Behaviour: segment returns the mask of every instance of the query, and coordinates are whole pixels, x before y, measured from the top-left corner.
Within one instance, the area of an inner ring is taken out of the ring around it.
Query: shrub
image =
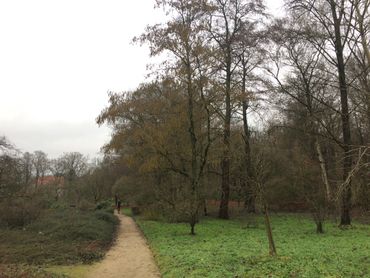
[[[58,201],[59,202],[54,202],[51,206],[50,208],[52,209],[56,209],[63,210],[67,209],[71,206],[69,205],[64,202]]]
[[[79,258],[80,257],[82,262],[86,264],[89,264],[102,259],[104,256],[105,255],[101,252],[85,251],[82,251],[78,252],[78,254]]]
[[[145,208],[147,209],[143,209],[140,216],[141,219],[145,220],[162,221],[164,219],[163,214],[158,209],[150,208]]]
[[[96,211],[95,214],[94,214],[97,219],[105,221],[109,223],[116,224],[114,225],[118,224],[118,219],[112,214],[105,211]]]
[[[95,210],[100,210],[112,208],[112,201],[110,200],[106,200],[102,201],[98,203],[97,204],[95,208]]]
[[[66,276],[47,272],[41,268],[28,266],[24,265],[17,265],[13,264],[11,265],[0,265],[0,277],[3,278],[66,278]]]
[[[114,213],[114,208],[113,204],[111,200],[105,200],[100,202],[96,205],[95,210],[102,210],[112,214]]]
[[[84,262],[100,259],[102,255],[110,245],[115,234],[118,221],[115,216],[103,210],[97,211],[83,211],[67,207],[67,208],[50,209],[45,211],[37,220],[21,229],[0,229],[0,264],[5,263],[50,264],[72,264]]]
[[[0,218],[0,222],[7,227],[12,228],[22,227],[32,222],[37,219],[40,215],[42,210],[42,206],[38,200],[31,200],[24,198],[19,198],[7,201],[0,204],[0,210],[6,213],[1,213]]]
[[[85,200],[83,200],[79,203],[78,208],[82,211],[88,211],[93,209],[94,207],[94,205],[90,202],[84,199]]]
[[[111,207],[104,210],[104,211],[111,214],[114,214],[114,209],[115,208]]]
[[[139,207],[132,207],[131,210],[132,214],[135,216],[140,214],[140,212],[141,212]]]

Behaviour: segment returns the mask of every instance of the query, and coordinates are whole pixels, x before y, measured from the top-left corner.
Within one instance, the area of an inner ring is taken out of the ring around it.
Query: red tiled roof
[[[46,176],[38,178],[37,184],[40,185],[63,185],[64,183],[64,177],[49,176]]]

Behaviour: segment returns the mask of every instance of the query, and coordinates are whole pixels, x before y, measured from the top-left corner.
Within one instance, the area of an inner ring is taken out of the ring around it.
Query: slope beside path
[[[133,219],[124,215],[117,215],[119,218],[120,224],[116,241],[112,248],[107,253],[104,259],[94,267],[90,274],[86,277],[91,278],[157,278],[161,276],[155,263],[151,252],[145,240]]]

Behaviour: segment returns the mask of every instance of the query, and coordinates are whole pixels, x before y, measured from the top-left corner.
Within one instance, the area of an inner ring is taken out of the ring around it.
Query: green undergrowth
[[[3,278],[64,278],[69,277],[62,274],[58,274],[47,271],[39,267],[30,266],[17,264],[13,264],[9,265],[0,265],[0,277]]]
[[[51,273],[57,277],[79,278],[83,278],[87,277],[88,273],[93,270],[94,265],[74,265],[70,266],[54,266],[48,267],[44,270],[46,270],[50,273]]]
[[[91,211],[82,211],[70,208],[49,209],[42,217],[33,223],[21,229],[12,229],[0,228],[0,264],[4,265],[15,264],[40,265],[65,265],[87,263],[91,263],[101,259],[112,242],[118,221],[116,217],[112,214],[103,210]]]
[[[306,217],[293,215],[273,215],[272,219],[273,233],[278,253],[278,257],[269,257],[268,252],[268,244],[262,218],[231,220],[203,219],[196,227],[196,236],[189,235],[189,226],[185,224],[174,224],[136,219],[148,240],[160,269],[164,277],[300,277],[370,277],[370,226],[357,224],[347,230],[342,230],[332,223],[326,223],[325,228],[326,232],[320,235],[315,233],[315,227],[312,220]]]
[[[131,208],[123,208],[122,210],[121,208],[121,213],[125,214],[124,215],[132,217],[133,216]]]

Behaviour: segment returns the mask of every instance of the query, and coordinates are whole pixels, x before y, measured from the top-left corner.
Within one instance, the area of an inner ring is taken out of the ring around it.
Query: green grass
[[[54,266],[44,269],[53,275],[57,277],[80,278],[88,277],[87,276],[90,271],[91,272],[94,267],[94,265],[73,265],[71,266]]]
[[[197,236],[190,236],[188,224],[173,224],[150,221],[145,221],[138,217],[137,221],[147,238],[164,277],[301,277],[370,277],[370,227],[358,224],[347,230],[341,230],[335,225],[328,222],[325,226],[326,234],[319,235],[315,233],[315,227],[313,221],[307,217],[290,215],[273,215],[272,220],[273,232],[278,254],[276,258],[268,256],[268,244],[262,218],[255,219],[256,225],[248,225],[248,220],[230,220],[204,219],[196,227]]]
[[[133,217],[131,216],[133,216],[131,208],[123,208],[122,210],[121,208],[121,213],[127,216]]]
[[[17,265],[13,264],[11,265],[0,265],[0,277],[3,278],[64,278],[69,277],[62,274],[61,273],[59,274],[47,271],[39,267],[30,266],[17,264]]]
[[[81,211],[74,209],[51,209],[44,214],[39,220],[21,229],[0,229],[0,264],[17,264],[40,265],[64,265],[86,263],[90,263],[101,259],[112,242],[118,221],[115,216],[103,211]]]

